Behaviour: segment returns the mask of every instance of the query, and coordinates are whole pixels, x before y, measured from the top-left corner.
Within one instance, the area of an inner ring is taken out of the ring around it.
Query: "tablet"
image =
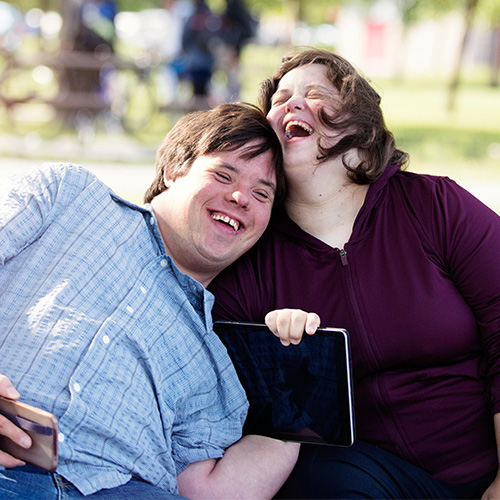
[[[241,383],[245,390],[250,404],[248,416],[243,430],[244,434],[257,434],[284,440],[339,446],[351,446],[355,439],[355,429],[349,337],[347,330],[336,328],[321,328],[313,335],[305,335],[298,345],[283,346],[278,338],[263,324],[216,321],[213,329],[226,347],[233,362]]]

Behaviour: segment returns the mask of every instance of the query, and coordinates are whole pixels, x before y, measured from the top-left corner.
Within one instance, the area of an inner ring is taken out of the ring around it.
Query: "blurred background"
[[[250,0],[21,0],[14,2],[0,1],[0,181],[43,161],[72,161],[93,170],[121,196],[140,203],[153,175],[156,149],[174,122],[187,111],[207,108],[224,101],[242,100],[255,103],[260,81],[271,75],[283,55],[295,47],[312,46],[328,48],[342,54],[369,79],[382,96],[382,106],[390,129],[394,132],[399,147],[411,153],[410,170],[452,177],[500,214],[500,0]]]

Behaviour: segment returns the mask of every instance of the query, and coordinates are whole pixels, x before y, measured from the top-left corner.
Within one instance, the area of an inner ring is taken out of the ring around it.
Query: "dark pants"
[[[348,448],[313,445],[302,445],[299,459],[290,477],[276,497],[282,499],[454,499],[479,499],[495,478],[495,472],[473,483],[458,485],[435,479],[421,469],[375,446],[362,442],[356,442],[353,446]]]

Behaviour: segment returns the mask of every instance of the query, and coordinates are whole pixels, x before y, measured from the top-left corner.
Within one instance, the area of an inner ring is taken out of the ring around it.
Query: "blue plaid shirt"
[[[47,164],[12,184],[0,198],[0,373],[7,375],[20,392],[22,400],[52,412],[59,418],[60,430],[58,472],[85,494],[121,485],[134,476],[172,492],[177,492],[176,477],[189,463],[222,456],[225,449],[239,438],[247,409],[247,400],[226,351],[212,330],[211,313],[214,298],[201,284],[180,272],[165,252],[152,210],[133,205],[118,197],[92,174],[78,166]]]

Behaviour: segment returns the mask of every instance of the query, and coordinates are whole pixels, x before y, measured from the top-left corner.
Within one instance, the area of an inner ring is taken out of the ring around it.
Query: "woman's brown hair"
[[[335,103],[338,112],[333,116],[322,109],[319,118],[332,132],[347,131],[337,143],[330,147],[322,145],[320,140],[318,161],[322,162],[328,159],[341,156],[345,167],[354,181],[360,184],[369,184],[378,179],[388,164],[397,164],[403,169],[409,160],[408,154],[396,148],[393,134],[387,129],[380,106],[381,98],[369,83],[350,63],[340,56],[324,49],[307,49],[290,53],[285,56],[274,75],[262,82],[258,98],[260,106],[266,114],[270,111],[272,98],[285,74],[298,67],[313,64],[323,64],[326,68],[328,77],[340,94],[340,105]],[[354,166],[346,158],[346,153],[354,148],[358,149],[360,162]]]

